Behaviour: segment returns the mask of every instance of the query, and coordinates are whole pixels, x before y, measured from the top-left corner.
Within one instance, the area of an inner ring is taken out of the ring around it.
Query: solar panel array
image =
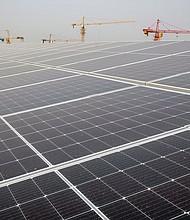
[[[161,42],[112,42],[60,44],[17,44],[7,45],[1,44],[0,67],[0,213],[0,219],[68,219],[72,220],[83,219],[99,219],[182,220],[190,219],[190,86],[190,41],[163,41]]]

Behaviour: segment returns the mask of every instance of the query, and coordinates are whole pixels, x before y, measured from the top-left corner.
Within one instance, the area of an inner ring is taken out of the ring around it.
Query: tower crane
[[[10,32],[7,28],[7,30],[5,30],[7,34],[6,39],[6,44],[10,44],[11,43],[11,39],[21,39],[19,40],[24,41],[24,37],[21,36],[13,37],[10,36]]]
[[[165,24],[167,24],[168,26],[168,24],[164,22],[159,20],[158,18],[157,20],[152,26],[147,28],[148,29],[143,29],[144,34],[147,36],[150,34],[148,33],[154,33],[154,41],[158,41],[163,37],[163,33],[168,33],[183,34],[190,34],[190,30],[182,30],[184,29],[178,30],[172,30],[168,28],[166,26]],[[163,29],[160,29],[159,24],[160,26],[160,23],[165,26],[167,29],[168,30],[164,29],[166,30]],[[156,22],[156,28],[154,29],[150,28],[155,25]]]
[[[52,39],[52,34],[50,34],[49,37],[49,39],[42,39],[42,43],[46,42],[47,41],[49,43],[53,43],[55,40]]]
[[[52,43],[56,41],[61,42],[68,42],[72,41],[75,42],[79,42],[79,40],[75,39],[66,39],[65,37],[61,36],[54,35],[50,34],[48,39],[44,38],[40,41],[43,43],[48,42],[48,43]]]
[[[73,29],[75,27],[81,27],[80,31],[81,35],[81,41],[84,42],[86,31],[85,26],[90,25],[97,25],[110,24],[125,23],[132,23],[136,21],[130,20],[120,20],[116,21],[100,22],[91,22],[85,23],[85,18],[83,15],[82,20],[82,22],[80,23],[73,23],[72,25]]]

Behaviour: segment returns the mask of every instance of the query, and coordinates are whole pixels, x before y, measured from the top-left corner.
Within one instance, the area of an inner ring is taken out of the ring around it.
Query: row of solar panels
[[[2,47],[5,53],[0,57],[0,115],[0,170],[1,190],[0,214],[2,219],[123,219],[189,219],[190,192],[189,177],[190,138],[189,123],[190,119],[189,82],[189,42],[167,42],[109,43],[105,42],[96,44],[51,45],[47,47],[36,45],[13,45],[8,50]],[[174,92],[175,87],[169,87],[165,90],[147,86],[139,86],[142,80],[162,83],[174,86],[181,86],[184,92]],[[127,78],[140,81],[131,81]]]

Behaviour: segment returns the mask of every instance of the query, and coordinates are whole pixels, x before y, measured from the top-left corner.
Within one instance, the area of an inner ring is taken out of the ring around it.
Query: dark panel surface
[[[132,178],[121,172],[120,172],[112,175],[110,175],[106,177],[102,178],[103,183],[104,182],[122,196],[125,197],[143,190],[146,188]]]
[[[53,206],[56,208],[63,218],[68,218],[79,214],[86,211],[90,210],[90,207],[83,202],[72,190],[64,190],[66,191],[62,191],[49,196],[48,197],[48,198]]]
[[[170,219],[184,213],[179,209],[177,208],[173,205],[157,195],[150,191],[146,191],[141,193],[140,193],[130,197],[127,200],[137,207],[140,210],[147,215],[152,219],[160,220],[165,219]]]
[[[10,113],[43,106],[46,105],[53,104],[79,98],[104,92],[122,88],[130,86],[123,83],[114,82],[109,80],[105,80],[92,77],[84,76],[78,76],[73,78],[68,79],[64,79],[57,81],[52,82],[48,82],[42,85],[35,85],[1,92],[0,101],[1,106],[0,110],[0,114],[6,114]]]
[[[10,186],[9,187],[12,193],[18,204],[20,204],[28,201],[33,200],[39,197],[42,197],[43,195],[39,188],[35,184],[32,180],[25,180],[25,181],[18,183],[14,184]]]
[[[169,201],[174,204],[181,209],[185,211],[183,212],[188,212],[190,209],[190,191],[186,188],[174,182],[169,182],[153,189],[154,191]]]
[[[60,179],[55,173],[49,173],[47,174],[46,174],[36,177],[33,179],[34,181],[42,191],[45,195],[53,193],[64,189],[68,188],[67,184]]]
[[[11,220],[15,220],[19,219],[20,220],[24,220],[26,219],[23,215],[21,211],[18,207],[12,207],[14,208],[7,209],[3,211],[0,211],[1,220],[7,220],[7,219]]]
[[[35,200],[28,203],[26,203],[20,206],[23,212],[27,219],[35,220],[37,219],[42,220],[40,219],[45,219],[60,220],[61,218],[61,217],[54,208],[49,202],[46,198],[40,198],[42,199]]]
[[[188,53],[176,54],[190,49],[190,42],[163,42],[107,42],[79,44],[47,44],[45,47],[41,45],[12,44],[9,48],[1,47],[0,73],[0,113],[3,117],[18,133],[12,129],[0,119],[0,180],[3,184],[0,189],[0,219],[74,219],[101,219],[96,213],[94,208],[88,204],[88,198],[95,207],[110,219],[149,220],[176,220],[189,219],[190,181],[189,175],[190,131],[174,134],[173,129],[187,130],[190,123],[190,101],[189,96],[179,92],[155,89],[145,86],[135,86],[110,79],[100,78],[74,73],[63,68],[77,68],[120,77],[149,81],[187,88],[189,87],[188,73],[190,68]],[[62,67],[44,66],[40,67],[33,62],[56,65],[62,65]],[[81,198],[76,194],[75,188],[83,194]],[[23,64],[12,61],[16,59],[20,60]],[[152,136],[159,135],[159,141]],[[168,137],[162,138],[162,134],[167,135],[168,131]],[[44,162],[43,155],[49,163]],[[33,147],[39,152],[33,152]]]
[[[126,201],[124,200],[119,200],[119,201],[111,203],[112,204],[106,205],[100,208],[101,211],[111,220],[119,219],[122,220],[128,219],[129,220],[135,219],[148,220],[149,218],[141,213],[139,210]]]
[[[59,171],[70,181],[75,185],[79,185],[79,184],[87,182],[96,178],[95,176],[82,166],[80,165],[74,165],[76,166],[72,166],[61,170]]]
[[[189,173],[189,170],[175,163],[170,161],[163,158],[147,163],[147,167],[148,166],[154,169],[162,174],[168,176],[166,177],[175,178],[180,177],[184,175]]]
[[[129,169],[128,169],[124,171],[126,173],[144,185],[148,187],[152,187],[163,183],[169,180],[168,178],[161,174],[155,171],[144,165],[140,165],[133,168]]]
[[[88,183],[80,185],[78,188],[89,200],[97,206],[101,206],[114,201],[121,198],[119,195],[106,185],[99,180],[95,180]]]

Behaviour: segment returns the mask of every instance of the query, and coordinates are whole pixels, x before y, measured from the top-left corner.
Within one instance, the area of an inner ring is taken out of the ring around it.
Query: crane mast
[[[81,41],[84,42],[85,38],[86,31],[85,26],[90,25],[96,25],[111,24],[126,23],[132,23],[136,21],[130,20],[121,20],[117,21],[101,22],[91,22],[85,23],[85,18],[83,15],[81,23],[73,23],[72,25],[73,29],[75,27],[81,27],[80,31],[81,35]]]
[[[153,29],[149,27],[147,29],[143,29],[144,34],[147,36],[150,34],[148,33],[154,33],[154,41],[158,41],[163,37],[163,33],[168,33],[183,34],[190,34],[190,30],[172,30],[168,29],[166,30],[162,29],[161,30],[159,26],[161,22],[158,18],[156,22],[156,27],[157,28]]]
[[[10,44],[11,43],[10,40],[10,34],[9,30],[5,30],[7,34],[6,40],[6,44]]]

